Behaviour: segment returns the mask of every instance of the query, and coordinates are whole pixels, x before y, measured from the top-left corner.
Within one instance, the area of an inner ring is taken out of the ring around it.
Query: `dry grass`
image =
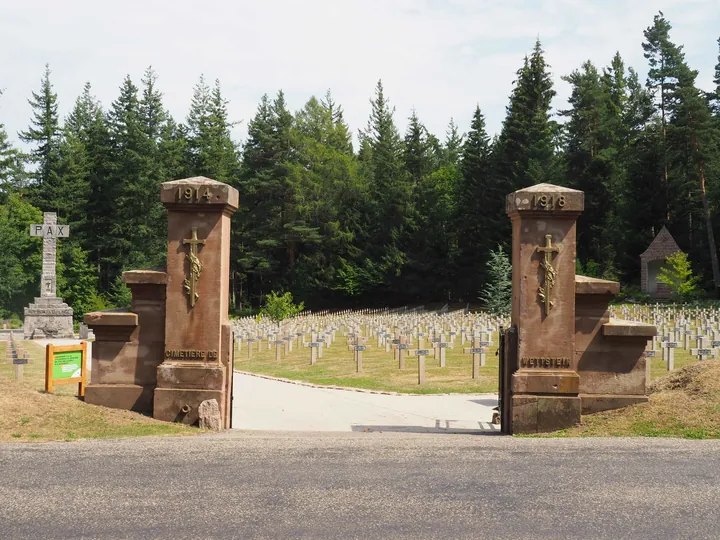
[[[24,342],[25,349],[31,357],[31,363],[24,366],[24,380],[22,384],[15,381],[14,365],[6,363],[7,344],[0,341],[0,410],[4,411],[0,418],[0,441],[63,441],[87,438],[130,437],[152,435],[187,435],[200,433],[198,429],[179,424],[162,422],[136,413],[86,404],[75,397],[77,390],[77,384],[57,386],[53,395],[44,393],[44,348],[33,342]]]
[[[649,402],[622,409],[583,416],[581,425],[555,434],[561,436],[639,436],[695,438],[699,439],[720,438],[720,361],[707,361],[683,367],[654,382],[650,388]]]
[[[301,347],[276,361],[274,345],[270,351],[264,341],[259,353],[254,349],[252,359],[247,358],[247,344],[243,343],[243,349],[235,354],[235,367],[239,370],[319,384],[408,393],[482,393],[497,392],[498,382],[497,333],[492,338],[494,345],[488,349],[485,367],[481,368],[477,380],[472,380],[472,355],[463,353],[460,339],[456,340],[454,349],[446,349],[446,368],[439,368],[439,361],[430,356],[425,357],[426,369],[425,385],[419,386],[417,377],[418,361],[416,356],[407,356],[405,369],[401,371],[393,357],[393,352],[386,353],[384,348],[377,349],[376,342],[369,340],[369,346],[362,356],[363,368],[361,373],[356,373],[353,352],[348,350],[345,338],[339,335],[330,348],[323,351],[323,358],[319,358],[314,366],[310,365],[310,349]],[[430,344],[426,342],[423,348],[430,348]],[[471,347],[467,341],[464,347]]]

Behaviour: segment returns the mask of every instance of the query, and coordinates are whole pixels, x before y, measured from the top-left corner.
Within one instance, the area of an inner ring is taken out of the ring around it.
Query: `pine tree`
[[[111,104],[108,119],[111,146],[109,158],[109,180],[105,194],[114,206],[113,215],[107,217],[107,228],[103,244],[106,250],[101,259],[101,272],[104,277],[104,286],[107,291],[124,268],[151,268],[162,267],[166,247],[158,241],[163,235],[157,220],[159,184],[163,179],[154,161],[153,144],[147,134],[150,128],[143,120],[139,91],[128,75],[121,86],[119,97]]]
[[[716,116],[720,118],[720,38],[718,38],[718,61],[715,66],[713,82],[715,85],[715,89],[712,97],[714,104],[714,111]]]
[[[650,68],[648,74],[646,86],[653,92],[656,100],[656,105],[660,112],[660,120],[662,139],[662,164],[665,196],[668,200],[666,204],[666,217],[667,221],[671,220],[670,196],[671,190],[668,167],[667,145],[667,117],[668,99],[677,84],[677,74],[678,64],[682,62],[681,57],[681,49],[670,42],[669,37],[671,25],[664,17],[662,11],[654,16],[653,25],[644,31],[645,41],[642,45],[644,52],[644,57],[648,60]]]
[[[567,177],[569,186],[585,192],[585,208],[578,220],[578,255],[587,265],[591,260],[601,265],[602,271],[608,274],[613,273],[616,259],[615,246],[610,222],[616,210],[617,183],[616,162],[618,148],[612,131],[622,107],[624,76],[620,63],[616,61],[610,76],[608,71],[603,78],[591,62],[584,63],[581,70],[577,70],[562,78],[572,85],[572,93],[568,101],[573,108],[559,113],[569,119],[566,125],[566,147]]]
[[[411,186],[418,186],[425,175],[429,173],[430,164],[429,160],[430,144],[427,138],[425,126],[420,123],[420,122],[414,109],[410,117],[404,141],[403,159],[404,167],[407,172]]]
[[[25,178],[25,174],[23,164],[23,156],[20,151],[14,148],[9,141],[4,125],[0,121],[0,203],[5,202],[10,191],[15,191],[23,186]],[[0,98],[3,92],[0,89]]]
[[[293,154],[291,139],[292,116],[287,109],[283,93],[279,92],[275,100],[271,102],[266,94],[262,98],[255,116],[248,125],[248,137],[243,149],[242,164],[239,186],[245,201],[236,217],[238,228],[235,243],[239,248],[237,256],[239,273],[247,277],[247,298],[257,306],[268,291],[285,289],[287,275],[294,270],[297,245],[297,235],[302,232],[294,221],[294,194],[291,188],[289,176]]]
[[[36,146],[31,150],[31,162],[36,165],[36,170],[31,176],[34,183],[28,189],[33,204],[45,211],[54,210],[53,203],[58,193],[57,184],[57,170],[59,158],[60,132],[58,113],[57,96],[50,81],[50,65],[46,64],[39,93],[32,92],[32,99],[28,100],[33,112],[33,118],[29,128],[18,135],[23,142]]]
[[[366,151],[361,157],[368,159],[362,169],[367,176],[369,195],[372,207],[368,216],[365,234],[369,247],[366,262],[368,276],[373,276],[378,286],[387,294],[401,289],[398,283],[406,258],[403,246],[409,227],[408,219],[410,212],[411,193],[410,184],[402,165],[402,143],[393,118],[394,111],[385,96],[382,82],[378,81],[376,88],[375,99],[371,101],[371,115],[366,129],[359,133],[360,140]]]
[[[457,183],[455,196],[457,208],[455,223],[458,239],[457,269],[459,281],[458,291],[463,299],[474,298],[486,277],[484,262],[486,255],[495,244],[507,241],[509,232],[508,220],[504,208],[505,197],[510,191],[510,185],[493,182],[491,175],[490,138],[486,132],[485,119],[479,106],[476,106],[471,123],[471,127],[463,145],[459,168],[460,176]]]
[[[511,309],[512,297],[512,283],[511,278],[512,266],[508,256],[503,250],[502,246],[498,245],[496,250],[490,251],[487,263],[487,271],[488,279],[486,284],[483,288],[480,297],[483,301],[487,310],[491,313],[497,315],[505,315],[509,313]]]
[[[506,117],[496,146],[494,172],[497,183],[510,186],[509,192],[540,183],[557,183],[560,179],[560,165],[555,152],[557,129],[556,123],[550,121],[550,105],[555,93],[552,82],[539,40],[537,40],[531,58],[526,57],[523,66],[517,73],[518,77],[511,95]]]
[[[359,251],[353,244],[353,230],[363,225],[360,219],[362,200],[356,173],[356,163],[349,140],[349,133],[339,109],[328,91],[322,101],[312,97],[296,115],[291,136],[294,152],[288,180],[295,202],[293,227],[296,231],[297,256],[292,278],[294,291],[298,297],[323,303],[331,302],[337,291],[352,295],[360,293],[357,283],[347,283],[342,274],[350,267],[356,276]]]
[[[195,175],[208,176],[218,181],[229,182],[235,177],[237,161],[237,157],[235,145],[232,140],[230,130],[234,124],[228,120],[227,101],[222,95],[220,83],[217,79],[212,90],[206,83],[202,75],[194,90],[190,111],[187,120],[188,131],[187,135],[188,169]]]
[[[670,117],[668,128],[668,138],[674,175],[681,176],[696,185],[695,189],[691,188],[690,193],[696,190],[702,205],[702,210],[708,241],[707,245],[712,271],[714,286],[716,290],[720,288],[720,271],[710,209],[707,194],[707,170],[708,162],[718,155],[720,135],[717,124],[714,120],[705,94],[696,87],[695,82],[698,72],[690,69],[684,61],[684,56],[680,51],[677,58],[677,81],[669,97],[667,111]]]
[[[464,141],[464,135],[459,133],[457,126],[452,118],[451,118],[448,126],[444,148],[444,163],[456,165],[459,163]]]
[[[0,206],[0,246],[4,246],[0,252],[0,286],[0,318],[6,318],[13,314],[22,317],[24,307],[28,305],[38,293],[42,261],[41,239],[29,236],[27,231],[32,223],[42,223],[42,212],[22,198],[20,194],[11,192]]]

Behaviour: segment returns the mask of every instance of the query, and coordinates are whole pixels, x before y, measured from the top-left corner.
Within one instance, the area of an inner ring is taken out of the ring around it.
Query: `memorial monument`
[[[43,259],[40,289],[40,297],[36,297],[34,303],[24,309],[24,339],[61,338],[73,338],[73,310],[58,297],[56,289],[57,283],[56,269],[57,247],[57,238],[65,238],[69,236],[69,225],[57,225],[57,215],[53,212],[44,212],[43,217],[43,224],[34,224],[30,226],[30,236],[43,237]]]

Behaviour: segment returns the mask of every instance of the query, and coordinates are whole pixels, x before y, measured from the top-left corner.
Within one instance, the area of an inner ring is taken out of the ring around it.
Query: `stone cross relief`
[[[545,246],[536,248],[536,253],[543,253],[544,257],[540,264],[545,273],[544,286],[538,287],[538,295],[543,302],[545,314],[547,316],[554,304],[551,298],[552,291],[555,285],[557,276],[557,271],[552,265],[552,258],[554,253],[559,253],[561,247],[557,246],[552,246],[552,235],[548,234],[545,237]]]
[[[197,238],[197,227],[192,227],[192,237],[189,239],[183,239],[183,245],[189,245],[189,253],[185,255],[189,261],[189,275],[183,282],[183,288],[185,292],[189,297],[191,307],[194,307],[199,296],[196,289],[203,267],[202,263],[197,256],[197,251],[198,245],[204,245],[206,240]]]

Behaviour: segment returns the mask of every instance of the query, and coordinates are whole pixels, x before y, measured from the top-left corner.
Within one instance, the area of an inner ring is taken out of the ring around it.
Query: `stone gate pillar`
[[[517,191],[507,196],[506,209],[512,221],[512,324],[517,328],[517,349],[510,355],[516,358],[517,368],[510,381],[509,418],[511,422],[510,433],[530,433],[557,430],[580,422],[581,403],[575,353],[575,291],[576,221],[584,206],[584,192],[547,184],[541,184]]]
[[[179,421],[193,425],[198,419],[198,409],[201,401],[215,398],[220,406],[225,427],[229,427],[230,396],[232,380],[232,335],[229,324],[228,312],[231,215],[238,209],[239,192],[228,185],[203,177],[196,177],[163,183],[161,187],[161,200],[168,212],[167,292],[166,296],[165,345],[163,363],[158,367],[157,386],[154,396],[154,417],[166,421]]]

